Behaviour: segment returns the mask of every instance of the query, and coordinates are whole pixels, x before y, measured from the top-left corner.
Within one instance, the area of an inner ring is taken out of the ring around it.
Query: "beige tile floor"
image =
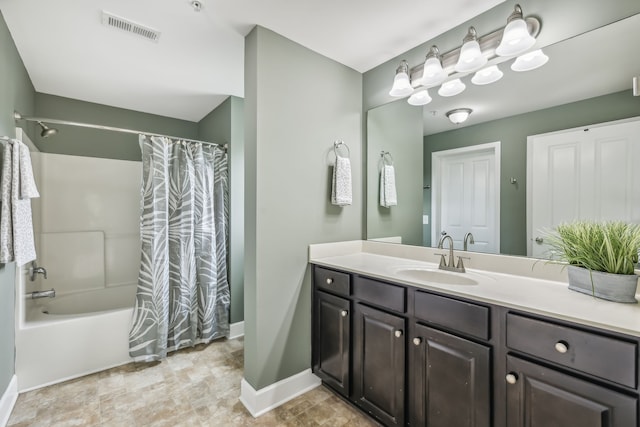
[[[221,341],[175,352],[160,364],[130,364],[29,392],[20,395],[8,422],[8,426],[110,426],[270,426],[372,426],[377,425],[324,388],[319,387],[256,419],[252,417],[238,400],[243,366],[243,340],[219,340]]]

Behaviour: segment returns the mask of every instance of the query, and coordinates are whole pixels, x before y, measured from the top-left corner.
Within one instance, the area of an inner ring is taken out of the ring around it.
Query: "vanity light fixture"
[[[394,80],[393,86],[389,93],[390,96],[399,97],[403,97],[409,95],[413,92],[413,88],[411,85],[409,77],[409,68],[408,64],[406,60],[402,60],[400,66],[396,70],[396,74]]]
[[[438,91],[439,96],[448,97],[454,96],[461,93],[466,89],[466,85],[459,79],[454,79],[443,84]]]
[[[549,59],[549,57],[543,53],[541,49],[537,49],[539,50],[532,51],[518,57],[516,59],[511,66],[511,69],[515,71],[520,72],[528,71],[536,69],[547,63]]]
[[[457,125],[466,121],[472,112],[472,109],[466,108],[455,109],[447,112],[446,116],[452,123]]]
[[[466,72],[471,72],[479,69],[487,63],[487,58],[483,55],[477,40],[477,33],[474,27],[472,25],[469,29],[467,34],[463,40],[463,44],[460,50],[459,59],[455,66],[455,71],[463,73]]]
[[[433,45],[427,54],[423,70],[422,85],[426,87],[429,87],[437,85],[443,82],[447,78],[447,74],[443,69],[440,55],[437,46]]]
[[[503,72],[499,69],[497,65],[492,65],[481,70],[477,71],[471,80],[473,84],[478,85],[485,85],[493,83],[499,80],[503,77]]]
[[[507,20],[507,26],[505,27],[501,41],[499,45],[496,49],[496,54],[499,56],[514,56],[524,52],[530,48],[535,44],[535,38],[530,34],[523,16],[522,9],[519,4],[516,4],[513,11]]]
[[[427,89],[422,89],[411,95],[407,101],[410,105],[419,106],[425,105],[433,101],[429,94]]]

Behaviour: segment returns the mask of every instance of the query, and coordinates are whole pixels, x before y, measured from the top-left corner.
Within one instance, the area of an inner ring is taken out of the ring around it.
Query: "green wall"
[[[636,116],[640,116],[640,98],[632,96],[631,90],[616,93],[493,121],[424,137],[424,184],[431,184],[431,156],[432,152],[497,141],[501,141],[500,223],[500,247],[503,254],[526,255],[526,164],[527,136]],[[430,192],[425,193],[425,213],[431,214]],[[517,179],[517,186],[510,183],[512,177]],[[430,239],[425,244],[431,244]]]
[[[229,277],[231,297],[230,318],[231,323],[244,321],[244,118],[244,100],[234,96],[230,96],[219,106],[202,119],[198,124],[198,139],[228,144],[229,172],[230,200],[229,207],[230,211],[229,228],[230,237],[229,248]]]
[[[363,221],[362,162],[362,77],[360,73],[309,50],[263,27],[255,27],[245,40],[245,366],[244,375],[247,382],[257,390],[309,368],[311,363],[311,284],[308,250],[308,244],[361,238]],[[350,148],[353,183],[353,204],[344,208],[330,205],[330,188],[333,157],[333,141],[341,138]]]
[[[40,93],[35,94],[35,116],[46,118],[110,126],[194,139],[198,137],[198,123],[88,102]],[[49,125],[58,129],[59,133],[45,139],[40,137],[38,132],[34,142],[42,152],[126,160],[141,160],[141,155],[137,135],[65,125]]]
[[[410,105],[403,100],[378,107],[367,112],[367,206],[366,210],[367,226],[366,235],[368,239],[397,236],[401,236],[403,244],[422,245],[422,222],[423,202],[422,197],[415,197],[422,194],[422,156],[423,140],[422,109]],[[389,208],[381,207],[379,202],[381,157],[381,151],[390,152],[393,160],[398,201],[398,205]]]
[[[2,15],[0,13],[0,136],[15,137],[15,125],[13,116],[14,110],[19,110],[27,114],[33,113],[35,92],[32,84],[16,48]],[[0,396],[4,394],[15,372],[15,313],[14,309],[15,295],[15,263],[0,264]]]

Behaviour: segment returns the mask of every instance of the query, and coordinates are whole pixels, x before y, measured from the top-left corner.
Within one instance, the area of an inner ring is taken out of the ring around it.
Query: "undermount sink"
[[[464,275],[467,273],[452,273],[440,271],[435,269],[431,269],[418,267],[404,267],[396,270],[395,273],[400,276],[408,279],[427,282],[451,285],[478,285],[477,281]]]

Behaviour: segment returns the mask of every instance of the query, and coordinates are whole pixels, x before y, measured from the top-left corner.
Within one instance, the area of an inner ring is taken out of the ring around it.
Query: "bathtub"
[[[16,327],[16,373],[19,393],[103,370],[130,362],[128,351],[128,336],[135,297],[136,284],[131,284],[62,295],[51,299],[25,300],[21,301],[25,316]]]

